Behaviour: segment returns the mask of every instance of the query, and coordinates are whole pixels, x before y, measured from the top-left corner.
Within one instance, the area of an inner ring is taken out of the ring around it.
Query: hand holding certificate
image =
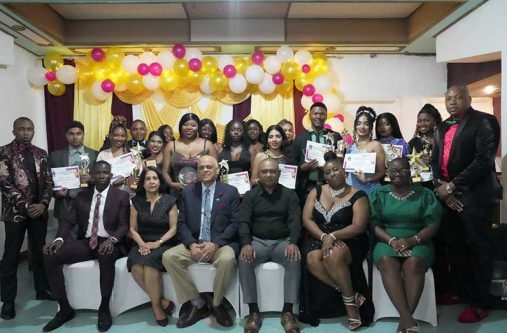
[[[317,143],[318,142],[307,141],[306,149],[305,154],[305,162],[308,162],[313,160],[317,160],[320,167],[324,166],[325,162],[324,158],[324,154],[329,151],[333,151],[333,147],[332,145]]]
[[[69,189],[75,189],[80,188],[81,184],[80,179],[80,173],[79,166],[74,166],[55,168],[51,169],[52,176],[54,183],[54,190]]]
[[[228,174],[224,177],[224,182],[237,188],[238,191],[241,196],[251,189],[249,175],[247,171],[243,171],[245,172],[240,172],[236,173]]]
[[[371,174],[375,173],[376,157],[376,153],[355,153],[353,154],[346,154],[344,160],[344,168],[346,172],[363,171],[361,172]]]
[[[112,171],[113,176],[112,179],[113,181],[119,177],[123,177],[126,178],[130,176],[136,165],[136,160],[132,152],[130,152],[123,155],[119,156],[115,158],[111,161]]]
[[[290,189],[295,189],[296,186],[297,174],[298,167],[294,165],[280,164],[279,165],[280,173],[280,177],[278,183]]]

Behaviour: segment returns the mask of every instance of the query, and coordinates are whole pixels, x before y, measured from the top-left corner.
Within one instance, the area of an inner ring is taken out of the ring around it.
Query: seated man
[[[269,158],[262,161],[259,166],[259,185],[246,193],[241,206],[240,223],[239,232],[241,248],[239,267],[240,281],[244,297],[244,302],[249,305],[250,315],[245,325],[244,333],[257,333],[260,327],[261,321],[257,298],[255,267],[270,260],[280,264],[285,268],[284,283],[284,305],[282,311],[281,323],[286,333],[295,333],[300,331],[293,315],[293,304],[297,301],[301,272],[301,255],[297,243],[300,235],[301,227],[300,218],[301,214],[299,202],[296,192],[278,184],[280,173],[278,162],[273,159]]]
[[[198,163],[199,182],[189,185],[182,191],[177,230],[182,244],[170,249],[163,254],[163,263],[173,280],[178,301],[182,304],[190,300],[192,305],[190,312],[180,317],[177,323],[178,328],[188,327],[211,314],[215,317],[219,324],[226,327],[232,326],[233,322],[222,303],[223,298],[234,276],[235,258],[239,248],[237,241],[237,233],[239,222],[239,193],[235,187],[216,181],[219,169],[216,159],[210,156],[202,156]],[[195,263],[212,263],[216,268],[216,274],[213,287],[214,295],[213,300],[201,298],[188,273],[188,267]]]
[[[66,296],[63,265],[95,259],[98,259],[100,270],[100,288],[102,298],[98,313],[98,330],[102,332],[106,331],[111,327],[112,323],[109,307],[109,303],[113,287],[115,275],[115,264],[119,251],[116,245],[125,237],[129,228],[129,194],[109,185],[112,176],[110,163],[103,161],[99,161],[95,163],[92,175],[95,187],[78,193],[73,203],[70,211],[59,227],[55,240],[44,247],[44,263],[50,289],[60,308],[55,317],[43,327],[43,332],[49,332],[59,327],[74,317],[74,311],[70,305]],[[75,225],[78,225],[77,240],[63,243]]]

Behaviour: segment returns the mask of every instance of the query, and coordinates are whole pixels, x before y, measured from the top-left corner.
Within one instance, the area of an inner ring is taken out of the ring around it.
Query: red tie
[[[93,218],[93,222],[89,244],[91,249],[93,250],[97,246],[98,228],[99,217],[100,203],[101,195],[99,192],[96,197],[97,197],[97,200],[95,205]]]

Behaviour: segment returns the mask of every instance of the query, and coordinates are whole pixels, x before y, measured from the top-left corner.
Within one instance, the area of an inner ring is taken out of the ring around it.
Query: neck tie
[[[201,230],[201,241],[208,242],[211,240],[210,230],[211,218],[211,208],[210,201],[211,203],[210,189],[206,188],[205,192],[204,209],[204,216],[202,221]]]
[[[99,214],[101,199],[101,195],[99,192],[96,197],[97,199],[94,210],[93,221],[90,240],[89,243],[91,249],[94,250],[97,245],[98,230]]]

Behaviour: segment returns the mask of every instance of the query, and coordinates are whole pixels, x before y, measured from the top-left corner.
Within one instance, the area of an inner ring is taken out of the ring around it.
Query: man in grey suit
[[[78,121],[72,121],[66,126],[65,134],[68,144],[65,148],[51,153],[50,158],[50,167],[52,168],[72,166],[76,165],[81,166],[84,160],[88,160],[88,169],[92,171],[98,152],[83,145],[84,135],[84,127],[82,123]],[[64,189],[66,188],[53,191],[53,198],[55,196],[54,215],[60,224],[63,220],[70,209],[73,201],[76,196],[83,189]],[[81,176],[81,183],[91,183],[91,177],[88,172]]]
[[[188,327],[211,314],[221,326],[229,327],[233,325],[232,319],[226,311],[222,303],[223,298],[234,276],[236,257],[239,251],[239,246],[237,242],[237,233],[239,222],[239,194],[236,188],[216,180],[219,170],[216,159],[210,156],[202,156],[198,163],[199,182],[189,185],[182,191],[178,222],[178,234],[183,244],[174,247],[165,252],[162,259],[164,265],[174,281],[177,297],[180,304],[191,300],[192,308],[188,313],[180,317],[177,323],[178,328]],[[192,263],[212,263],[216,268],[216,273],[213,289],[214,295],[213,300],[201,298],[188,273],[188,268]]]

